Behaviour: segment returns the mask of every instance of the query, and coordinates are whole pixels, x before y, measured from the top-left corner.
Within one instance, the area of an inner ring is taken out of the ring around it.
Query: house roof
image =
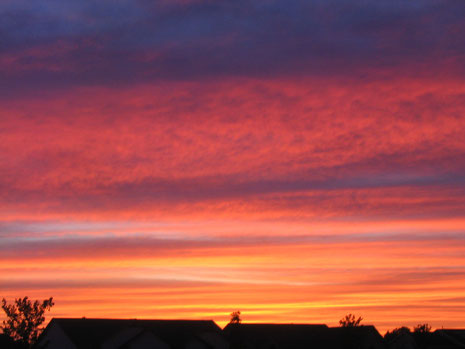
[[[335,327],[329,328],[329,333],[331,337],[337,348],[358,348],[363,346],[362,344],[367,340],[371,339],[379,343],[384,343],[383,338],[374,326],[370,325],[361,325],[363,326],[347,327]]]
[[[269,348],[277,347],[281,349],[286,348],[292,349],[313,346],[317,343],[325,342],[328,326],[320,324],[313,325],[307,324],[228,324],[223,330],[228,337],[233,346],[240,347]],[[331,349],[331,346],[326,347]]]
[[[168,344],[173,348],[182,348],[186,342],[204,333],[215,332],[221,335],[221,329],[211,320],[148,320],[126,319],[98,319],[76,318],[53,318],[49,325],[53,323],[58,324],[74,344],[79,348],[86,348],[99,346],[110,338],[129,329],[139,329],[142,331],[149,331]]]
[[[268,348],[291,349],[308,347],[317,348],[334,349],[358,347],[369,338],[382,343],[383,339],[374,326],[362,326],[350,328],[341,328],[343,327],[330,328],[325,325],[291,324],[230,324],[225,327],[224,331],[234,346],[239,347]]]
[[[347,334],[350,334],[359,337],[368,335],[372,335],[381,339],[382,339],[382,337],[375,327],[372,325],[360,325],[362,326],[348,327],[332,327],[328,329],[335,335],[339,335],[343,336]]]
[[[431,340],[432,344],[439,345],[446,345],[452,346],[458,348],[465,348],[465,329],[439,329],[432,333]]]

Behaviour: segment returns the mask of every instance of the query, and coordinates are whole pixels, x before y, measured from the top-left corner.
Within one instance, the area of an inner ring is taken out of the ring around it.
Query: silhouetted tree
[[[239,311],[235,311],[230,314],[230,323],[234,324],[238,324],[241,323],[242,319],[241,318],[241,312]]]
[[[396,328],[391,331],[387,331],[385,335],[384,334],[384,339],[388,342],[389,342],[398,336],[404,334],[411,334],[411,332],[409,328],[407,327],[399,327],[401,328]]]
[[[418,324],[418,325],[414,327],[413,332],[419,334],[430,333],[431,331],[431,326],[429,324],[425,323],[426,324]]]
[[[8,304],[4,298],[2,300],[2,308],[6,315],[7,319],[3,321],[2,329],[4,334],[16,341],[30,345],[34,343],[43,329],[39,327],[45,320],[44,314],[47,309],[49,311],[54,304],[52,297],[42,302],[37,301],[33,302],[26,297],[15,299],[14,304]]]
[[[349,313],[339,321],[340,326],[343,327],[358,327],[363,319],[364,318],[360,317],[356,318],[355,315]]]
[[[419,324],[413,328],[413,337],[417,345],[420,349],[423,349],[428,347],[431,340],[431,327],[430,325],[425,323],[426,324]]]

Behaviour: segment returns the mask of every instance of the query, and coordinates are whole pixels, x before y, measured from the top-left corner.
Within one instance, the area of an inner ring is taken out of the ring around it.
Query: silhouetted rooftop
[[[328,341],[327,332],[329,328],[323,324],[232,324],[228,324],[224,329],[225,333],[234,347],[274,348],[289,349],[320,346],[324,343],[327,348],[333,348]]]
[[[201,339],[197,336],[204,333],[216,332],[221,335],[221,330],[213,320],[149,320],[127,319],[98,319],[76,318],[54,318],[49,325],[53,323],[58,324],[73,343],[79,348],[87,348],[101,345],[105,341],[112,337],[120,334],[131,329],[139,329],[139,333],[143,331],[149,331],[168,344],[173,348],[183,348],[185,343],[191,339],[196,338]]]
[[[429,339],[430,345],[439,348],[465,348],[465,330],[461,329],[438,329],[431,335]]]
[[[342,349],[340,348],[361,348],[365,347],[364,343],[370,342],[369,348],[374,341],[379,344],[383,343],[383,339],[374,326],[364,326],[349,328],[340,328],[342,327],[330,328],[323,324],[228,324],[224,329],[225,333],[234,347],[251,348],[273,348],[286,349],[309,348]]]

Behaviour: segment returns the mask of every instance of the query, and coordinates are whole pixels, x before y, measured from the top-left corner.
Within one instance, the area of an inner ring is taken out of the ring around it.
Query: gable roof
[[[79,348],[87,348],[98,347],[110,338],[130,329],[140,329],[140,331],[149,331],[175,349],[182,348],[187,341],[201,334],[208,332],[214,332],[221,335],[221,329],[211,320],[148,320],[126,319],[98,319],[76,318],[53,318],[47,327],[54,323],[58,325],[75,345]]]

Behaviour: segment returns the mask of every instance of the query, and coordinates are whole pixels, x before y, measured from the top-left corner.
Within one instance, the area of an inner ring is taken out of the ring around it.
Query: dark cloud
[[[374,2],[358,1],[273,1],[261,2],[225,1],[149,2],[141,1],[97,2],[91,1],[79,3],[48,1],[40,5],[22,1],[0,5],[0,39],[3,49],[0,56],[3,61],[1,72],[1,89],[6,92],[11,89],[79,85],[116,85],[161,80],[197,80],[211,77],[242,76],[266,77],[311,75],[365,77],[396,72],[401,75],[462,74],[464,49],[463,39],[465,8],[463,2],[452,0],[439,2],[431,0],[403,2],[382,0]]]

